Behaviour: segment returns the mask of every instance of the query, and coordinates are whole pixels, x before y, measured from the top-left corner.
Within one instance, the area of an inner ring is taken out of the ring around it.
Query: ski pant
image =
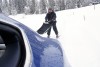
[[[53,28],[53,29],[56,35],[58,35],[58,31],[56,26],[56,22],[48,29],[47,34],[48,35],[50,35],[51,31],[52,26]]]

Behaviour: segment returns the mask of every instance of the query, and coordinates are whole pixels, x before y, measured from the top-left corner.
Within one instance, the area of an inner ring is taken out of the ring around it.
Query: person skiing
[[[45,19],[45,22],[49,22],[48,23],[53,25],[48,29],[47,34],[48,36],[46,37],[50,38],[51,28],[52,26],[53,28],[53,29],[56,35],[56,38],[60,37],[58,35],[58,31],[56,25],[56,21],[57,23],[56,18],[56,14],[52,8],[49,8],[48,10],[48,14],[47,12]]]

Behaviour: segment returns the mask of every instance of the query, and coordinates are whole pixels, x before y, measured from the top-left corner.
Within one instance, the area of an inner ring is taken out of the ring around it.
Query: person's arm
[[[46,23],[48,20],[48,14],[46,14],[45,21]]]
[[[54,13],[52,20],[55,21],[56,21],[56,13]]]

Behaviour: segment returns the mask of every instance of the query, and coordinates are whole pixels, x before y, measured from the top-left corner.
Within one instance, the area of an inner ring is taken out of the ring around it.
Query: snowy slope
[[[96,5],[94,9],[94,6],[90,6],[77,9],[74,9],[62,11],[57,12],[57,25],[59,32],[60,38],[58,39],[61,43],[61,45],[65,54],[65,56],[70,64],[71,64],[72,67],[100,67],[100,52],[99,54],[100,50],[100,12],[99,14],[100,10],[100,5]],[[21,15],[11,16],[9,16],[21,22],[29,27],[35,31],[41,26],[44,21],[45,15],[46,14],[38,15],[27,15],[27,16],[23,14],[19,14]],[[55,38],[55,35],[53,31],[52,30],[51,37],[51,38]],[[45,34],[40,36],[47,37],[47,35]],[[64,66],[67,67],[67,65]]]

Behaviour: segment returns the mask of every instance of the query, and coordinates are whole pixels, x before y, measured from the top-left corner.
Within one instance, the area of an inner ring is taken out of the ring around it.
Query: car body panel
[[[19,28],[23,36],[24,42],[26,42],[25,46],[27,50],[26,55],[27,53],[26,59],[26,63],[24,64],[27,64],[23,67],[64,67],[64,61],[62,49],[60,46],[60,45],[59,41],[58,41],[54,39],[46,38],[42,37],[32,30],[30,29],[26,26],[21,23],[20,23],[17,21],[10,18],[3,14],[0,14],[0,21],[1,21],[8,24],[12,25],[18,28],[18,30]]]

